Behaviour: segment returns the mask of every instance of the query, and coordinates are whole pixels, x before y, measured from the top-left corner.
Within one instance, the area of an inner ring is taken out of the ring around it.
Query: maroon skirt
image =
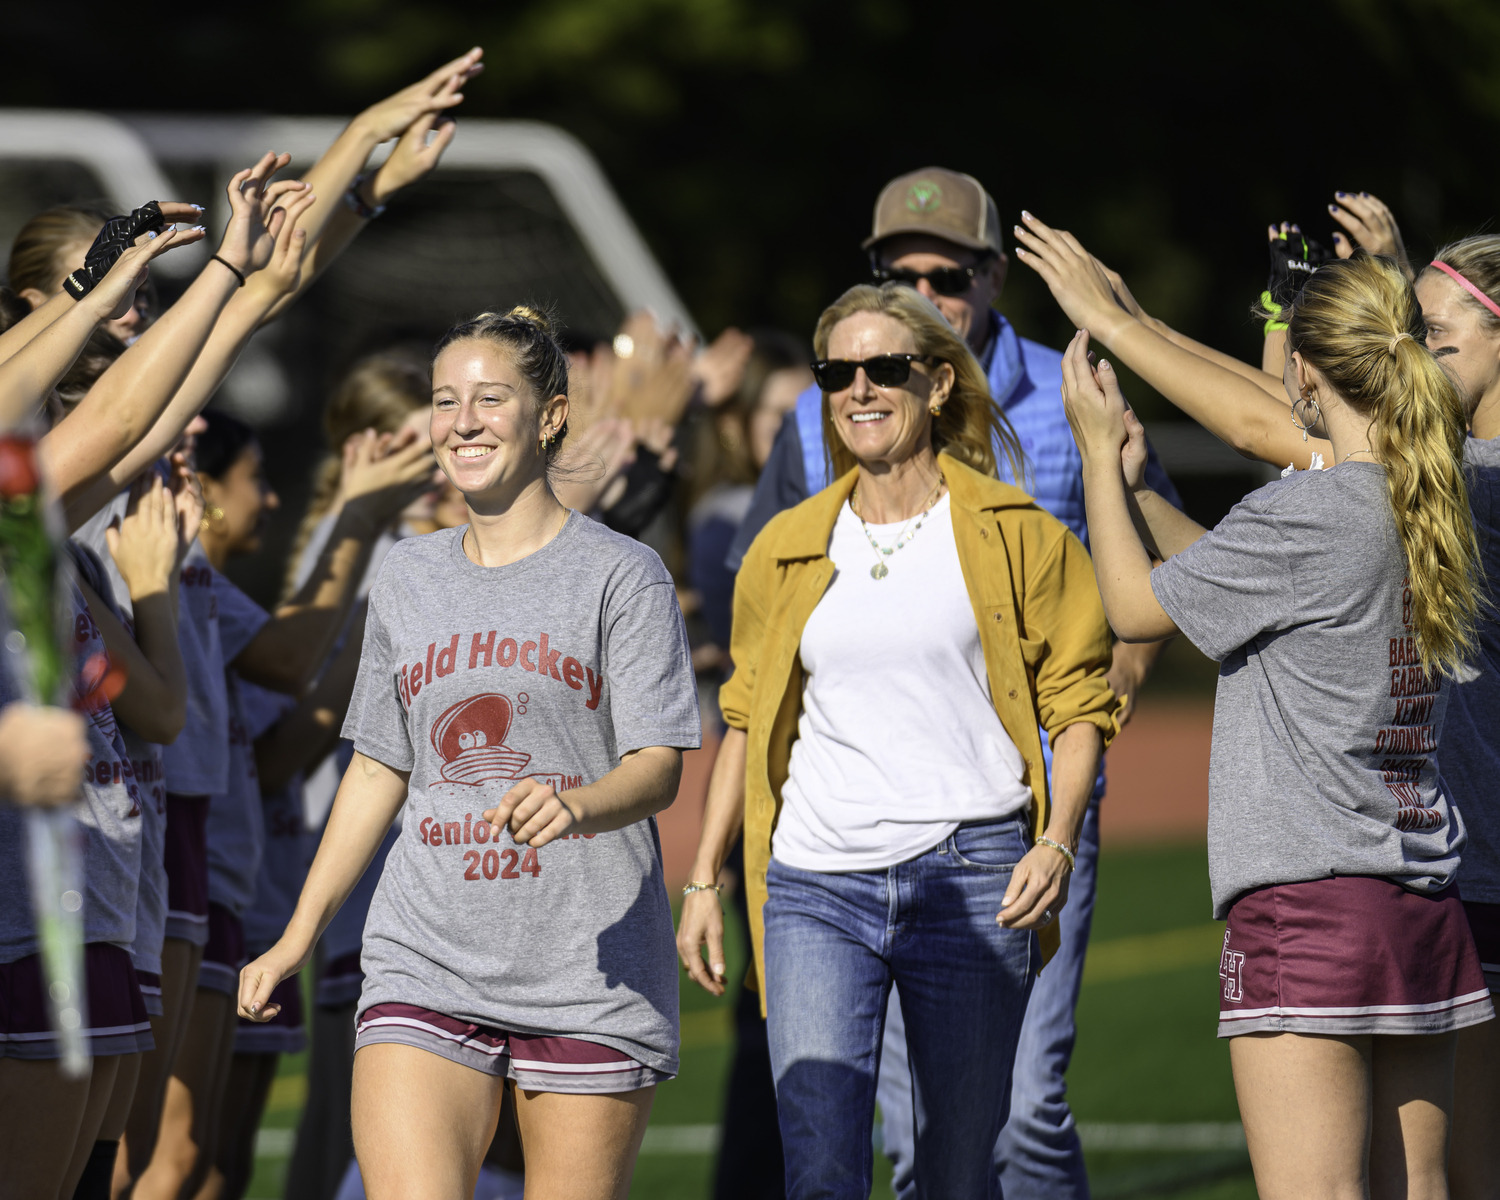
[[[242,921],[227,908],[216,903],[209,902],[207,923],[208,937],[199,969],[198,986],[234,996],[238,996],[240,971],[248,962]]]
[[[1220,1038],[1267,1031],[1344,1036],[1441,1034],[1491,1019],[1494,1014],[1476,946],[1456,886],[1429,895],[1409,891],[1388,880],[1369,877],[1340,877],[1258,888],[1239,897],[1230,909],[1221,958]]]
[[[168,909],[165,935],[202,946],[208,939],[208,861],[206,841],[206,823],[209,801],[208,796],[191,796],[168,792],[166,796],[167,820],[164,838],[164,861],[168,884]]]
[[[95,1058],[149,1051],[155,1047],[148,1017],[129,952],[108,943],[90,943],[83,948],[88,1001],[84,1034],[88,1053]],[[31,955],[0,966],[0,1055],[22,1059],[57,1059],[62,1053],[50,1023],[39,955]]]

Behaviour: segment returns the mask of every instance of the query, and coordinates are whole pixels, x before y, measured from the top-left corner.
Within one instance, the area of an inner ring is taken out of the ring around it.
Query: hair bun
[[[553,330],[553,323],[549,315],[538,309],[523,304],[515,306],[504,315],[508,317],[527,321],[538,326],[542,331],[551,334]]]

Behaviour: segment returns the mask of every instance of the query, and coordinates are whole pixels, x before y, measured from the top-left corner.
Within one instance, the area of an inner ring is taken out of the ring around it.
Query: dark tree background
[[[863,271],[858,247],[879,185],[900,171],[935,163],[975,173],[998,198],[1007,227],[1022,206],[1068,229],[1123,273],[1145,306],[1186,331],[1251,358],[1259,352],[1247,309],[1263,282],[1265,224],[1285,216],[1324,236],[1332,226],[1324,208],[1335,188],[1374,191],[1396,208],[1415,256],[1487,225],[1496,209],[1495,137],[1500,125],[1500,5],[1482,0],[1310,0],[1295,7],[1204,3],[1004,5],[966,0],[521,0],[483,4],[445,0],[271,0],[253,8],[223,4],[174,11],[59,1],[8,7],[0,53],[0,102],[10,105],[194,112],[350,113],[473,44],[485,46],[488,71],[469,88],[463,114],[539,118],[567,127],[593,149],[705,332],[731,323],[780,325],[806,333],[823,305]],[[1014,263],[1002,305],[1025,333],[1061,345],[1069,329],[1029,269]]]

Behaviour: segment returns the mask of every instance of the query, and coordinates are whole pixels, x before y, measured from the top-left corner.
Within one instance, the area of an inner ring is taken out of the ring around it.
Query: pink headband
[[[1429,265],[1442,271],[1449,276],[1472,295],[1491,312],[1500,318],[1500,306],[1453,267],[1439,260],[1433,260]]]

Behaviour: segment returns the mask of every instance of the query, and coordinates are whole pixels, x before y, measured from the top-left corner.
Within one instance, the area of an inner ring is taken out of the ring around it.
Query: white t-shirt
[[[1022,781],[1024,762],[994,709],[978,630],[957,552],[946,494],[904,546],[893,555],[876,554],[851,508],[846,503],[832,532],[828,554],[838,570],[804,629],[799,651],[806,674],[798,740],[793,747],[772,854],[797,869],[831,872],[882,869],[926,853],[963,823],[1011,816],[1030,805],[1033,793]],[[912,522],[868,526],[881,547],[891,547]],[[889,574],[877,581],[870,573],[879,560]]]

